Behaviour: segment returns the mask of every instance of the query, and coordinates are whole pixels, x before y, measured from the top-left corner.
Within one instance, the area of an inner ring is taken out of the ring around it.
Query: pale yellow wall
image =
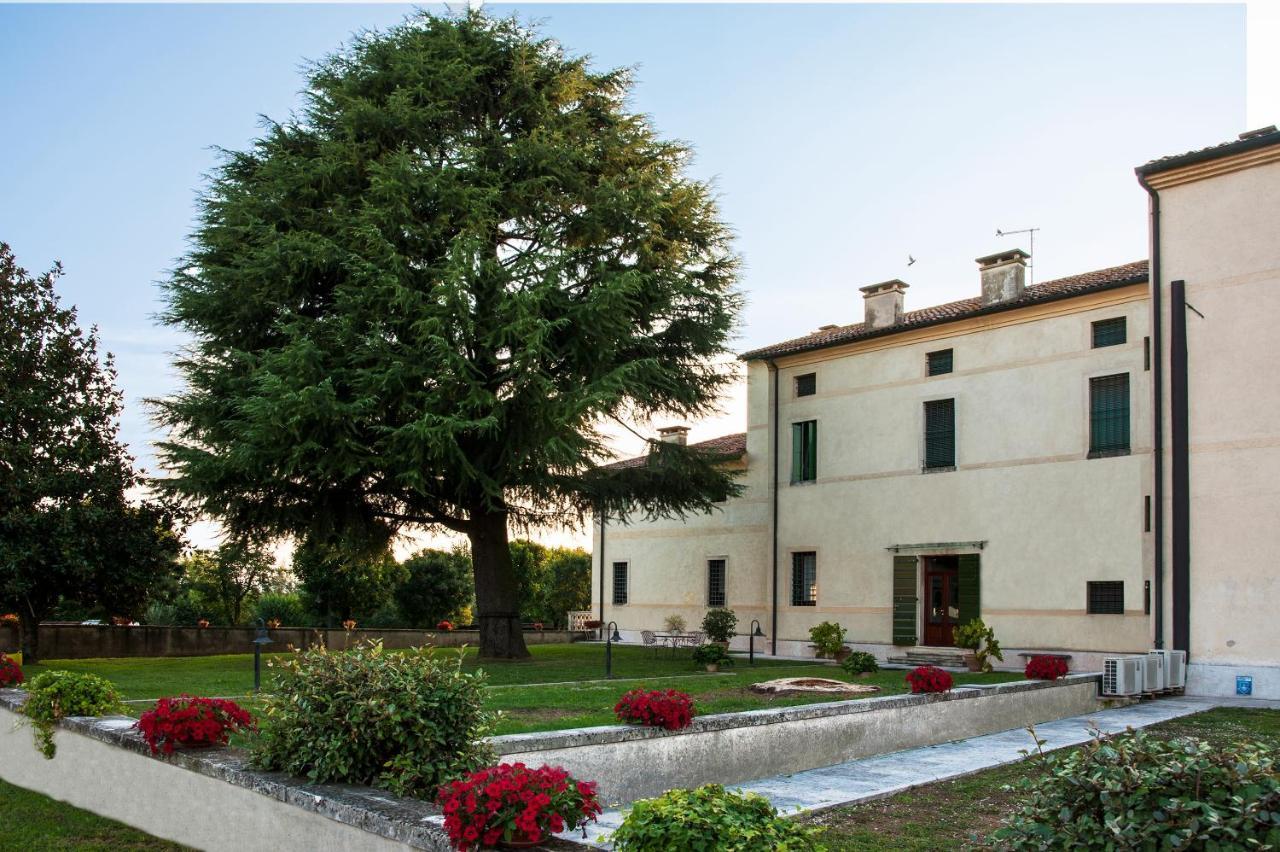
[[[1280,150],[1252,157],[1252,167],[1161,188],[1163,289],[1167,320],[1169,280],[1185,279],[1187,301],[1205,316],[1187,316],[1191,514],[1190,537],[1190,651],[1193,662],[1213,664],[1247,663],[1276,665],[1280,660],[1280,630],[1273,607],[1280,598],[1280,405],[1280,380],[1273,365],[1280,308]],[[1219,173],[1233,164],[1229,159],[1214,166]],[[1165,637],[1172,639],[1172,622],[1169,618]]]

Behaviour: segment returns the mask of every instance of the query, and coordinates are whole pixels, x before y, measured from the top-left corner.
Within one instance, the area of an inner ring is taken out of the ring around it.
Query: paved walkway
[[[1023,759],[1022,750],[1035,748],[1030,735],[1025,728],[936,745],[886,754],[789,775],[781,775],[733,786],[767,796],[780,811],[787,814],[873,800],[928,783],[955,778]],[[1280,702],[1269,702],[1187,697],[1168,697],[1037,725],[1034,730],[1048,752],[1088,741],[1091,722],[1105,733],[1121,733],[1127,728],[1141,728],[1226,704],[1272,708]],[[597,824],[588,827],[587,843],[600,848],[610,848],[598,839],[619,826],[624,811],[615,809],[602,813]],[[571,839],[584,842],[578,834]]]

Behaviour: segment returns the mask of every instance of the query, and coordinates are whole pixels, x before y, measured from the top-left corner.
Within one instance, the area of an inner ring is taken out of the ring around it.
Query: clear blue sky
[[[591,53],[599,66],[638,65],[634,105],[651,115],[663,133],[690,141],[699,152],[694,172],[717,181],[724,216],[738,232],[749,302],[738,346],[744,349],[861,318],[859,286],[897,276],[909,281],[908,309],[976,294],[976,257],[1013,244],[993,231],[1037,225],[1037,280],[1142,258],[1146,252],[1145,200],[1131,169],[1147,159],[1228,139],[1245,128],[1244,6],[1040,6],[488,5],[491,11],[536,18],[572,51]],[[61,258],[68,272],[60,289],[116,353],[126,398],[125,437],[148,466],[152,434],[140,399],[174,389],[168,354],[181,340],[155,324],[158,280],[184,250],[196,192],[216,158],[213,146],[244,148],[257,132],[259,114],[283,119],[297,104],[304,62],[337,48],[354,30],[392,25],[411,10],[398,5],[0,6],[0,236],[34,272]]]

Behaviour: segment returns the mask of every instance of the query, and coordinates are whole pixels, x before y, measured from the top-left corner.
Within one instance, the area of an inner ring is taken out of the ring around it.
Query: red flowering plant
[[[614,710],[618,719],[624,722],[674,730],[678,730],[688,726],[696,712],[692,698],[688,694],[676,690],[652,691],[634,689],[625,693],[616,704]]]
[[[445,814],[445,828],[455,849],[463,852],[483,848],[491,848],[501,843],[536,843],[569,827],[577,828],[596,818],[602,809],[596,798],[595,783],[575,781],[564,768],[545,766],[534,770],[522,763],[502,764],[475,772],[441,787],[437,796]]]
[[[251,715],[233,701],[213,698],[197,697],[184,694],[176,698],[160,698],[153,709],[142,714],[135,726],[140,730],[153,753],[162,749],[166,754],[172,753],[177,745],[192,747],[225,745],[232,733],[254,729],[255,725]]]
[[[455,628],[451,621],[445,620],[441,620],[437,625],[437,630],[446,632],[451,631]]]
[[[23,683],[24,679],[24,675],[22,669],[15,661],[4,654],[0,652],[0,687],[13,687]]]
[[[1068,665],[1066,661],[1059,657],[1047,655],[1039,655],[1031,658],[1025,668],[1025,675],[1028,679],[1053,680],[1063,677],[1068,673]]]
[[[0,615],[0,624],[11,625],[18,625],[20,622],[19,616],[15,613],[5,613]]]
[[[912,693],[939,693],[949,691],[953,685],[952,675],[944,670],[934,666],[922,666],[916,668],[906,675],[906,682],[910,685]]]

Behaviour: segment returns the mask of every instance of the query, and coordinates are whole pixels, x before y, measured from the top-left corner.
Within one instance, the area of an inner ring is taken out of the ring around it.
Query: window
[[[613,563],[613,605],[626,605],[628,602],[628,582],[629,564],[624,561]]]
[[[946,349],[933,352],[927,353],[926,357],[927,363],[927,376],[933,376],[951,373],[953,369],[953,349]]]
[[[1152,498],[1150,495],[1146,495],[1144,499],[1144,532],[1152,532],[1152,518],[1151,514],[1152,508]]]
[[[795,395],[798,397],[815,395],[816,391],[816,373],[808,373],[796,376],[795,381]]]
[[[954,399],[945,399],[924,402],[924,470],[952,469],[955,465],[955,434]]]
[[[1151,367],[1151,348],[1150,344],[1151,338],[1148,336],[1143,338],[1144,350],[1144,371],[1150,371]]]
[[[1088,614],[1124,614],[1124,581],[1092,581],[1087,583],[1087,591],[1088,595],[1087,608]]]
[[[1090,379],[1090,434],[1089,457],[1093,458],[1128,454],[1130,449],[1129,377],[1126,373]]]
[[[816,458],[817,454],[816,421],[806,421],[792,424],[792,462],[791,483],[816,481]]]
[[[726,607],[726,559],[710,559],[708,563],[708,607]]]
[[[1121,317],[1093,322],[1092,327],[1092,347],[1097,348],[1123,344],[1127,341],[1126,326],[1126,319]]]
[[[793,554],[792,587],[791,602],[793,606],[815,606],[817,598],[816,575],[816,552],[798,552]]]

